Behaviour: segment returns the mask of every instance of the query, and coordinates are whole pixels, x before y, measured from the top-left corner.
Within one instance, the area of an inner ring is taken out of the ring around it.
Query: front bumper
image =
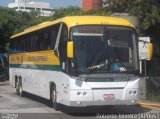
[[[84,107],[89,106],[94,106],[111,105],[134,105],[138,104],[139,101],[139,97],[138,93],[136,95],[131,94],[131,95],[128,94],[130,90],[128,89],[124,90],[126,89],[111,89],[109,90],[71,90],[70,93],[70,100],[68,100],[68,106]],[[115,97],[110,99],[110,98],[108,99],[104,99],[103,95],[106,94],[112,94],[110,93],[115,94]],[[82,93],[78,95],[77,95],[79,91],[80,92]],[[137,88],[137,93],[138,91],[138,89]],[[133,90],[132,88],[131,90]],[[134,90],[136,90],[135,88]]]
[[[70,101],[68,106],[76,107],[80,107],[95,106],[106,106],[109,105],[107,106],[113,105],[111,106],[122,105],[134,105],[138,104],[139,100],[116,100],[111,102],[103,101]]]

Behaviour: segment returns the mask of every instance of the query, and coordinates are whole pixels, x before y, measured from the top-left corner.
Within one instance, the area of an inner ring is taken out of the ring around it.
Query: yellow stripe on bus
[[[23,53],[11,54],[9,58],[9,63],[12,64],[35,64],[50,65],[60,65],[60,61],[58,57],[56,57],[53,50],[48,50],[50,51],[45,51],[33,52]]]

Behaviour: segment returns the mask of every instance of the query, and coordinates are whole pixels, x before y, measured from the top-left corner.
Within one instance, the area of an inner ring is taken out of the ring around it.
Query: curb
[[[155,108],[160,108],[160,104],[151,103],[143,102],[141,102],[137,103],[142,106],[154,107]]]
[[[0,82],[3,82],[1,83],[5,82],[9,83],[11,81],[7,80],[0,80]]]
[[[0,81],[0,83],[1,85],[6,84],[8,84],[9,86],[10,82],[11,81],[5,80],[7,81]]]

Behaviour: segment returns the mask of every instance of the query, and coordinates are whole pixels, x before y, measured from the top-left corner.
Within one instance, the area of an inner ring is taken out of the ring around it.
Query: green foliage
[[[109,6],[105,9],[110,9],[114,14],[115,12],[122,13],[129,13],[130,15],[134,15],[139,17],[140,22],[140,26],[142,30],[146,30],[150,28],[151,27],[152,27],[158,23],[160,23],[160,15],[159,17],[160,11],[159,7],[160,5],[160,0],[108,0],[104,2],[104,4],[108,4]]]
[[[15,14],[16,13],[12,11],[12,10],[4,8],[1,8],[0,11],[0,51],[4,52],[5,51],[3,47],[4,46],[6,45],[4,44],[8,41],[9,37],[13,32],[15,26],[14,26],[13,22]]]
[[[158,52],[155,54],[159,54],[160,51],[158,50],[160,46],[160,41],[159,43],[160,37],[160,32],[159,34],[160,28],[160,10],[159,8],[160,4],[160,0],[108,0],[104,1],[104,4],[108,4],[108,7],[104,8],[109,10],[113,13],[117,12],[120,13],[129,13],[130,15],[134,15],[138,17],[139,18],[140,30],[142,34],[146,34],[146,36],[149,36],[153,38],[153,42],[158,46],[156,50],[154,50]]]
[[[73,6],[67,8],[63,8],[55,10],[55,13],[52,17],[53,20],[68,16],[79,16],[88,15],[92,15],[107,16],[111,14],[112,13],[108,10],[104,9],[97,10],[83,11],[79,8],[77,7],[71,7]]]
[[[45,21],[49,20],[49,16],[48,18],[44,17],[40,17],[39,14],[39,12],[35,11],[33,11],[29,13],[28,12],[16,11],[12,9],[1,7],[0,8],[0,53],[2,52],[6,52],[6,48],[5,47],[9,41],[9,39],[11,35],[24,30],[24,29],[37,24],[42,22]]]
[[[111,11],[107,9],[101,9],[99,10],[95,10],[85,11],[84,10],[83,15],[94,15],[103,16],[107,16],[111,15]]]
[[[65,8],[57,9],[56,8],[55,13],[52,17],[53,20],[61,18],[67,16],[76,16],[74,15],[79,16],[83,15],[83,13],[81,9],[76,7],[72,7],[72,6],[68,8]]]

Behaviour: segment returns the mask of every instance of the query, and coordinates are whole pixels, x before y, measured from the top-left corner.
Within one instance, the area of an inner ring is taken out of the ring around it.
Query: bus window
[[[51,28],[50,33],[51,33],[50,46],[53,50],[54,49],[57,38],[58,33],[60,25],[61,24],[57,24],[51,27],[54,27],[52,28]]]
[[[38,38],[38,36],[36,35],[32,35],[31,38],[31,47],[32,51],[38,51],[40,46],[38,45],[40,44]]]
[[[27,37],[26,35],[25,42],[26,46],[25,44],[25,50],[28,52],[32,51],[31,50],[31,36],[29,34]]]
[[[17,53],[21,53],[24,52],[24,41],[22,37],[19,38],[15,40],[17,40],[16,49]]]
[[[47,43],[49,39],[49,36],[48,31],[44,30],[42,31],[40,31],[39,34],[39,42],[41,42],[40,45],[40,49],[41,51],[49,49],[48,48],[48,44]]]
[[[54,30],[52,31],[51,32],[51,48],[53,49],[55,45],[56,40],[58,32],[57,31],[59,30]]]
[[[48,30],[46,33],[45,31],[43,35],[44,45],[44,49],[46,50],[50,50],[51,48],[50,46],[51,42],[50,44],[51,39],[50,41],[51,37],[50,32]]]

